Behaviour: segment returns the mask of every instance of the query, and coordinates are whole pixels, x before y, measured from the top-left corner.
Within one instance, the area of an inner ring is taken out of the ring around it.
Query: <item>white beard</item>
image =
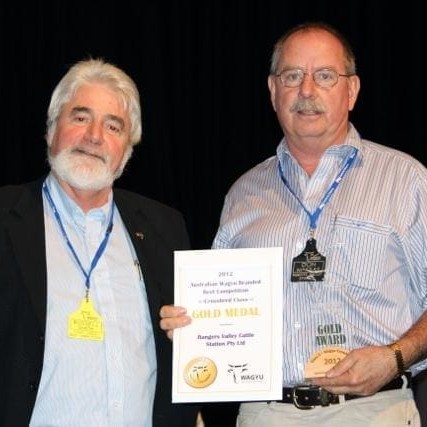
[[[132,153],[132,147],[128,146],[122,160],[120,167],[114,172],[110,170],[110,159],[108,155],[104,155],[97,157],[78,152],[74,146],[63,150],[54,157],[48,149],[48,160],[52,170],[57,174],[59,178],[66,182],[73,187],[82,190],[90,190],[97,191],[112,186],[114,180],[120,176],[124,168]]]

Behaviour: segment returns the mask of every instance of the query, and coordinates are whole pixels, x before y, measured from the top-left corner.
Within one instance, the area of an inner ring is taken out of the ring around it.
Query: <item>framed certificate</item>
[[[283,248],[269,248],[223,249],[210,250],[175,251],[175,305],[184,306],[192,319],[192,323],[186,327],[175,329],[173,341],[173,379],[172,402],[234,401],[273,400],[282,398],[283,312]]]

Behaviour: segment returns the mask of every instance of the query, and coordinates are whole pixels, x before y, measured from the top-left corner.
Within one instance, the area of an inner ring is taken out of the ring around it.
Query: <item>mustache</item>
[[[290,107],[290,112],[295,112],[300,113],[298,112],[309,113],[324,113],[327,111],[326,110],[325,106],[321,103],[317,101],[310,99],[299,99]]]
[[[71,154],[77,153],[78,154],[82,154],[86,155],[91,156],[100,160],[105,164],[107,163],[107,159],[105,157],[98,153],[92,152],[82,148],[77,147],[72,149],[68,152]]]

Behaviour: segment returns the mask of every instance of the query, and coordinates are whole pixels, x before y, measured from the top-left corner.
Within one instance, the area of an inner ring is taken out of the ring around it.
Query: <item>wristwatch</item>
[[[398,371],[398,375],[401,376],[405,371],[404,361],[403,358],[400,345],[396,342],[391,343],[387,346],[394,352],[394,354],[396,361]]]

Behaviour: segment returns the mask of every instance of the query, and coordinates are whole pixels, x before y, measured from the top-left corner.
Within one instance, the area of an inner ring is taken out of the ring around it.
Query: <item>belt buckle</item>
[[[302,391],[308,391],[312,389],[313,387],[309,385],[298,385],[292,388],[292,401],[295,407],[302,410],[313,409],[316,407],[312,405],[307,405],[301,404],[298,400],[298,396],[297,391],[301,390]]]
[[[302,410],[313,409],[319,405],[323,407],[325,406],[329,406],[333,401],[331,398],[334,396],[326,390],[320,387],[309,385],[298,385],[292,388],[292,400],[295,407]],[[318,405],[307,405],[299,402],[298,391],[318,391],[319,395],[319,401]]]

